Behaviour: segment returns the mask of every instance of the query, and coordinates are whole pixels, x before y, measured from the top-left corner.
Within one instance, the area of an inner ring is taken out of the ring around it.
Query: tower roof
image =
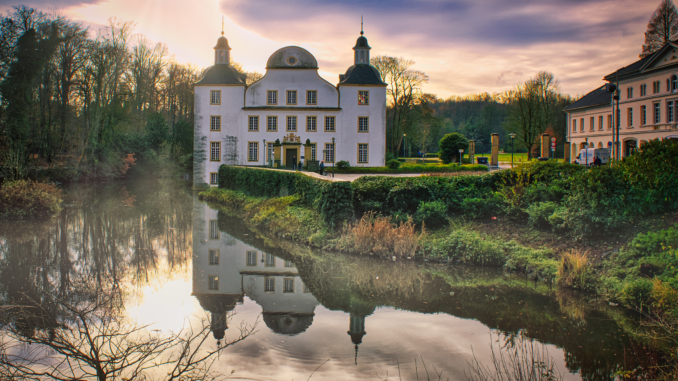
[[[356,84],[369,85],[387,85],[382,80],[380,74],[376,68],[368,64],[357,64],[348,68],[347,72],[343,75],[340,75],[340,85]]]
[[[230,65],[222,64],[217,64],[206,69],[203,76],[196,84],[203,85],[213,85],[236,84],[245,84],[245,75]]]
[[[371,49],[371,48],[368,44],[367,38],[362,35],[357,39],[356,44],[353,49],[356,50],[354,49],[362,48]]]
[[[269,69],[318,69],[318,63],[314,56],[309,52],[301,47],[293,46],[289,46],[280,49],[272,54],[268,60],[266,68]]]
[[[217,45],[213,48],[216,49],[226,49],[231,50],[230,45],[229,47],[228,40],[223,36],[221,36],[217,41]]]

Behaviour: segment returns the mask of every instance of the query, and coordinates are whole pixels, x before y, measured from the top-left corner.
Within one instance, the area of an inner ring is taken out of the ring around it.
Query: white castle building
[[[195,84],[195,111],[194,186],[216,185],[219,165],[234,165],[291,167],[293,161],[302,161],[305,166],[323,160],[328,164],[345,159],[352,166],[384,166],[385,153],[386,86],[376,68],[370,65],[370,47],[362,31],[354,47],[354,62],[335,86],[319,76],[317,59],[305,49],[294,46],[285,47],[273,53],[267,61],[266,72],[262,78],[248,86],[243,75],[230,64],[230,48],[227,39],[222,34],[215,47],[215,64],[206,70],[202,79]]]

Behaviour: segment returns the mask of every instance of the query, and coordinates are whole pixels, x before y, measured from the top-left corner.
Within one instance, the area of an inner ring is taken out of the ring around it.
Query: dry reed
[[[372,213],[366,214],[358,221],[345,227],[339,239],[338,246],[341,250],[352,252],[382,255],[411,256],[415,255],[420,246],[420,242],[425,233],[423,227],[421,233],[417,233],[415,225],[410,217],[407,221],[396,224],[391,222],[390,218],[383,216],[377,216]]]
[[[587,289],[587,280],[589,273],[589,268],[588,252],[574,251],[570,251],[562,255],[561,261],[558,266],[557,277],[559,283],[564,286],[578,288],[583,290]]]

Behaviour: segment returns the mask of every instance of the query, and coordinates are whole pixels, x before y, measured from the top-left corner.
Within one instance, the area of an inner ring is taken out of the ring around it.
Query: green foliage
[[[349,182],[330,182],[323,184],[320,196],[316,203],[316,207],[330,227],[335,227],[341,222],[349,219],[353,217],[353,190]]]
[[[487,172],[488,168],[483,165],[459,165],[455,163],[446,165],[436,164],[410,163],[402,163],[397,160],[393,160],[387,163],[387,167],[351,167],[340,169],[337,167],[327,169],[331,172],[342,173],[371,173],[375,174],[388,173],[442,173],[465,172]],[[394,168],[397,164],[399,166]]]
[[[536,228],[547,228],[551,227],[549,219],[554,213],[557,207],[557,203],[550,201],[544,202],[538,202],[531,205],[527,208],[527,213],[529,216],[529,225]]]
[[[152,149],[157,153],[169,138],[169,127],[163,116],[159,113],[153,113],[148,116],[146,127],[146,132],[144,138],[148,147]]]
[[[389,169],[397,169],[400,167],[401,163],[401,162],[396,159],[390,159],[392,160],[388,160],[386,164]]]
[[[468,140],[464,136],[459,133],[455,132],[444,136],[439,143],[440,150],[438,155],[445,165],[453,161],[459,162],[459,149],[467,149],[468,145]]]
[[[21,218],[47,216],[60,212],[61,190],[54,185],[24,180],[4,183],[0,188],[0,217],[7,218]]]
[[[194,146],[194,129],[191,123],[183,119],[176,122],[174,126],[171,138],[172,140],[172,154],[176,157],[184,157],[190,154],[192,157]]]
[[[678,208],[678,164],[678,140],[672,139],[652,140],[643,145],[642,150],[627,157],[621,162],[621,167],[625,174],[625,179],[633,188],[648,190],[647,196],[651,201],[647,206],[649,210],[655,212],[667,207],[674,209]]]
[[[440,200],[435,201],[425,202],[421,202],[414,216],[414,220],[416,223],[423,224],[428,227],[438,227],[448,224],[447,213],[447,206],[444,201]]]
[[[336,168],[340,170],[344,170],[350,168],[350,164],[348,161],[342,160],[337,162],[335,168]]]

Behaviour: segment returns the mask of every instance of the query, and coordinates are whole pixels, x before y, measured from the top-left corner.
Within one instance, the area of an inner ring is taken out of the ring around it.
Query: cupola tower
[[[361,30],[360,34],[361,36],[357,39],[356,44],[353,48],[354,52],[354,65],[363,64],[370,64],[369,52],[371,48],[368,44],[367,38],[364,36],[362,16],[361,17]]]
[[[228,41],[224,36],[224,27],[223,16],[222,19],[222,30],[221,34],[222,36],[218,39],[217,44],[214,48],[215,52],[215,65],[221,64],[230,65],[230,51],[231,49],[228,43]]]

